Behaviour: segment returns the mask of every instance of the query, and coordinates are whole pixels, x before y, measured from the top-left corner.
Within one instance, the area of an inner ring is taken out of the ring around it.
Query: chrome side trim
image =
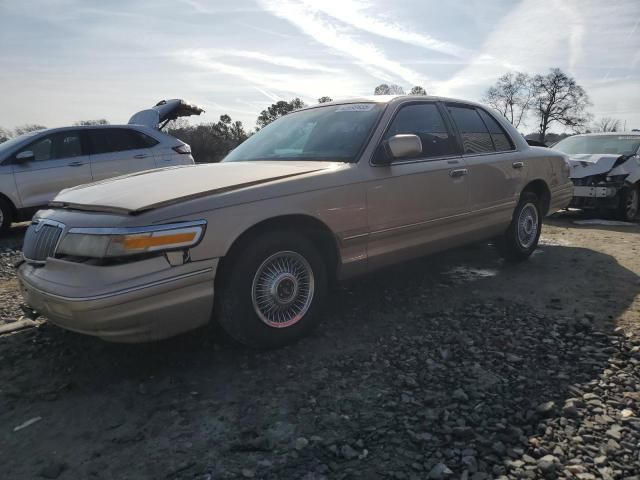
[[[375,231],[343,238],[343,241],[347,241],[366,236],[372,236],[385,233],[427,225],[431,224],[444,223],[450,220],[454,220],[468,216],[473,216],[479,214],[491,213],[492,211],[506,210],[515,206],[516,202],[510,202],[496,205],[482,209],[469,212],[465,212],[455,215],[409,224],[382,229]]]
[[[68,233],[73,234],[98,235],[115,235],[138,234],[184,228],[202,226],[208,223],[204,220],[200,220],[196,221],[192,221],[148,226],[136,227],[111,228],[109,227],[83,228],[76,227],[69,230]]]
[[[104,294],[86,297],[69,297],[58,295],[43,291],[33,286],[22,278],[22,282],[27,283],[29,288],[47,297],[70,302],[82,302],[100,300],[138,291],[170,283],[211,272],[213,271],[213,267],[207,267],[207,268],[157,281]]]

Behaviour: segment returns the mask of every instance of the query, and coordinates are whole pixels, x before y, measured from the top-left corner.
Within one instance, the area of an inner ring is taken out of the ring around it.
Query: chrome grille
[[[61,224],[45,221],[43,222],[34,222],[29,226],[25,235],[23,247],[23,255],[25,259],[30,262],[44,262],[48,258],[54,256],[58,242],[63,231],[63,227]]]

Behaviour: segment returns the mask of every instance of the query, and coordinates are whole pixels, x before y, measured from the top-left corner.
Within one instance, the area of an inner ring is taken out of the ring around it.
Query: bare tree
[[[323,96],[318,99],[318,103],[325,103],[332,102],[333,100],[331,97],[327,96]]]
[[[591,116],[586,110],[591,104],[587,94],[583,87],[577,84],[574,78],[570,77],[558,68],[553,68],[547,75],[536,75],[533,80],[533,87],[535,92],[534,105],[534,110],[536,117],[539,121],[539,141],[544,142],[549,126],[555,123],[575,129],[581,128],[590,120]]]
[[[610,117],[603,117],[594,123],[592,131],[597,132],[618,132],[621,128],[621,122],[619,119],[615,119]]]
[[[82,126],[103,125],[108,125],[109,123],[110,122],[105,119],[98,119],[94,120],[82,120],[78,121],[73,124],[75,126]]]
[[[409,95],[427,95],[427,93],[425,89],[423,87],[419,86],[414,86],[410,91]]]
[[[8,140],[12,137],[12,135],[10,131],[1,127],[0,128],[0,143],[2,143]]]
[[[482,101],[499,111],[504,116],[517,128],[519,127],[531,107],[535,92],[532,80],[530,76],[521,72],[511,72],[503,75],[497,80],[496,84],[489,88],[483,97]]]
[[[381,84],[374,88],[374,95],[405,95],[404,89],[400,86],[395,84]]]
[[[46,129],[47,127],[41,125],[35,124],[25,124],[14,129],[14,135],[17,136],[34,131],[39,130]]]

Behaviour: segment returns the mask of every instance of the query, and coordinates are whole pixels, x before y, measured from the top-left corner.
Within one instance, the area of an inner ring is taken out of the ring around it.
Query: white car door
[[[64,130],[40,137],[18,151],[13,158],[13,170],[17,188],[23,208],[45,206],[61,190],[67,188],[91,182],[92,179],[89,158],[83,150],[80,130]],[[32,157],[20,159],[16,158],[22,152],[34,152]]]
[[[91,151],[90,159],[92,175],[94,181],[156,168],[155,158],[150,148],[157,141],[137,130],[119,127],[102,127],[88,130],[88,139]]]

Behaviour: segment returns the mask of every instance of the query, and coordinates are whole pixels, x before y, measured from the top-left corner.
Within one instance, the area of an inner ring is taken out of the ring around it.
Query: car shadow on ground
[[[0,459],[9,478],[31,478],[51,464],[61,466],[61,478],[166,478],[212,478],[241,475],[263,478],[300,478],[307,473],[319,476],[377,478],[423,476],[441,462],[456,473],[480,471],[496,475],[525,468],[516,463],[524,453],[537,458],[553,451],[544,440],[566,430],[577,434],[582,413],[565,410],[567,405],[584,406],[583,394],[592,391],[614,356],[625,355],[614,332],[617,317],[632,303],[640,288],[637,275],[617,263],[613,257],[582,248],[543,244],[532,260],[516,265],[505,264],[488,245],[479,245],[408,263],[354,280],[335,292],[316,332],[294,345],[274,351],[258,352],[220,342],[206,329],[150,345],[115,345],[47,326],[0,339],[0,424]],[[25,420],[41,416],[37,423],[15,433],[12,429]],[[577,279],[568,275],[577,264],[589,264]],[[564,462],[577,452],[554,453]],[[607,448],[593,441],[593,449]]]

